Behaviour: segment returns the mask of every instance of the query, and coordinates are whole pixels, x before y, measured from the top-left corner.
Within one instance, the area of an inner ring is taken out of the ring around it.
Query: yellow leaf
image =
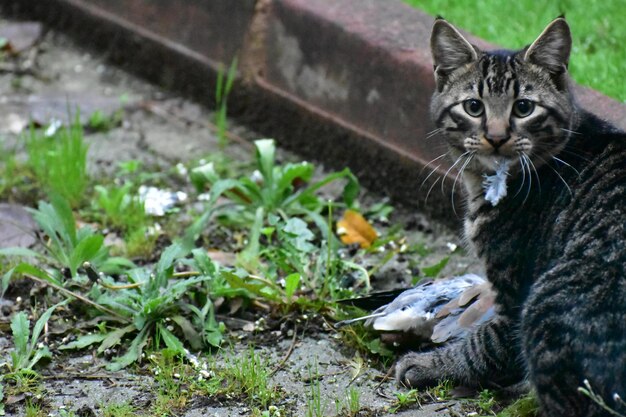
[[[346,210],[341,220],[337,221],[337,233],[344,244],[349,244],[358,243],[363,248],[369,248],[373,242],[377,239],[378,235],[374,229],[361,214],[352,210]]]

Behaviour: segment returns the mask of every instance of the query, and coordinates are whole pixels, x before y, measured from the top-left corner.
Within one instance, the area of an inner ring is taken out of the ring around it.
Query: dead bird
[[[335,323],[335,327],[340,327],[364,320],[364,325],[381,333],[381,341],[397,347],[412,347],[433,344],[440,344],[463,337],[472,327],[488,320],[494,315],[494,302],[495,294],[486,280],[478,275],[467,274],[443,279],[422,281],[412,288],[405,290],[395,290],[371,294],[364,297],[340,301],[343,303],[366,309],[375,309],[372,314]]]

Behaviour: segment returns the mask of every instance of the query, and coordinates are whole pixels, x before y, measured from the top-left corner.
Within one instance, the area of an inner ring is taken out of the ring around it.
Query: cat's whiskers
[[[456,184],[459,178],[463,173],[463,172],[469,164],[475,155],[477,151],[472,151],[467,157],[461,168],[455,177],[452,188],[451,193],[451,202],[453,210],[453,211],[458,218],[454,201],[455,190]]]
[[[522,207],[524,205],[528,198],[530,194],[532,187],[532,174],[529,163],[529,157],[525,154],[521,153],[521,161],[524,167],[524,169],[528,170],[528,178],[529,178],[527,191],[524,199],[522,203]]]
[[[458,157],[455,161],[449,168],[443,176],[444,180],[442,180],[441,187],[441,191],[445,196],[444,183],[445,185],[445,180],[450,172],[463,158],[465,156],[473,152],[474,151],[466,151]]]
[[[575,131],[564,128],[560,128],[560,130],[561,130],[568,133],[578,135],[582,135],[582,133],[580,132]]]
[[[570,187],[565,180],[556,169],[555,169],[544,159],[539,156],[537,156],[540,160],[554,172],[563,183],[568,190],[570,197],[573,197],[573,193]]]
[[[429,139],[435,136],[443,130],[442,128],[438,128],[426,133],[425,138],[425,139]]]
[[[446,152],[433,159],[426,164],[420,171],[419,176],[421,176],[426,169],[432,164],[437,161],[446,156],[449,154],[449,151]],[[440,164],[430,171],[430,172],[423,181],[420,186],[420,190],[423,187],[426,182],[441,166],[441,164]]]
[[[436,179],[431,186],[430,186],[425,199],[425,204],[427,204],[428,200],[428,198],[431,192],[437,183],[441,178],[441,176],[440,176],[436,178]]]
[[[584,161],[589,162],[590,160],[586,157],[577,152],[575,152],[577,149],[574,144],[568,143],[561,149],[555,154],[560,154],[562,153],[571,155]],[[534,144],[537,150],[542,153],[554,153],[552,146],[546,145],[552,140],[558,140],[562,138],[559,136],[549,136],[545,138],[546,143],[540,143]],[[583,134],[578,132],[572,132],[578,134]]]
[[[533,170],[537,179],[539,191],[540,194],[541,192],[541,183],[538,172],[535,165],[530,157],[526,156],[526,159],[528,163],[529,163]]]
[[[433,174],[438,171],[438,169],[442,166],[440,165],[442,164],[438,165],[434,168],[431,171],[422,182],[420,186],[420,191],[426,183]],[[436,178],[438,179],[442,176],[440,175]]]
[[[517,191],[513,197],[513,198],[517,197],[523,188],[524,185],[526,180],[526,171],[523,159],[522,160],[524,153],[519,151],[518,155],[518,159],[521,167],[522,179],[520,186]]]
[[[580,177],[581,174],[580,173],[578,170],[568,163],[559,158],[555,156],[552,156],[552,159],[563,164],[571,169]]]

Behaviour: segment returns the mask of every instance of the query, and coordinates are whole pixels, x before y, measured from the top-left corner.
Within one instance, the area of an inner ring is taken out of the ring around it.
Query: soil
[[[172,176],[159,179],[167,187],[183,187],[183,177],[176,174],[176,165],[212,155],[218,150],[242,165],[253,159],[251,141],[263,136],[238,124],[236,120],[229,120],[230,142],[222,151],[209,122],[213,117],[212,112],[188,100],[149,84],[107,64],[104,58],[80,48],[62,34],[49,32],[38,44],[34,63],[25,71],[3,71],[0,77],[0,139],[6,149],[20,149],[20,134],[16,134],[17,126],[32,117],[41,123],[48,123],[51,117],[66,118],[67,108],[80,106],[83,119],[99,108],[109,115],[122,108],[122,123],[106,132],[87,132],[86,137],[90,144],[89,159],[92,178],[112,176],[120,161],[137,160],[150,172],[169,172]],[[349,386],[360,391],[361,416],[387,416],[398,391],[406,391],[391,381],[379,382],[387,370],[378,362],[365,357],[363,369],[355,378],[351,372],[357,354],[318,316],[310,315],[297,326],[295,339],[287,332],[268,330],[253,333],[242,330],[229,330],[228,340],[235,352],[242,352],[252,343],[273,364],[278,364],[291,351],[283,367],[271,377],[271,382],[284,393],[278,406],[289,415],[306,415],[306,399],[311,389],[307,374],[312,359],[317,359],[320,387],[327,417],[336,415],[334,399],[344,398]],[[44,377],[44,402],[48,415],[57,416],[69,410],[80,416],[102,415],[101,409],[105,404],[129,402],[140,409],[147,407],[156,398],[154,377],[142,366],[111,374],[104,370],[105,359],[88,350],[70,354],[53,349],[61,343],[52,336],[53,361],[38,370]],[[432,252],[423,259],[419,259],[419,265],[432,265],[448,255],[452,258],[440,275],[447,276],[468,271],[479,272],[476,261],[453,248],[462,246],[455,233],[408,208],[395,205],[389,221],[374,224],[381,229],[400,223],[409,242],[422,244]],[[0,363],[12,344],[8,324],[11,313],[32,308],[31,301],[43,290],[31,285],[15,284],[0,303]],[[245,416],[252,412],[246,401],[230,399],[194,398],[177,416]],[[373,277],[372,284],[377,289],[396,288],[408,285],[412,273],[410,256],[391,260]],[[415,405],[395,415],[401,416],[436,416],[459,415],[462,406],[456,401],[433,401],[421,406]],[[11,398],[13,404],[5,406],[7,415],[24,416],[24,398]],[[361,204],[366,207],[385,198],[373,191],[363,190],[360,197]],[[280,161],[299,160],[297,155],[279,150]],[[33,205],[32,196],[17,196],[15,202]],[[323,164],[317,161],[318,175],[324,175]],[[5,63],[10,66],[13,58],[5,57]],[[327,192],[332,195],[335,191],[331,188]]]

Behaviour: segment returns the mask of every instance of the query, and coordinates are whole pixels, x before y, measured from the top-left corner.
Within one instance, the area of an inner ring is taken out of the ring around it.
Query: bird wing
[[[472,328],[490,319],[495,313],[495,293],[490,284],[487,282],[471,287],[463,292],[459,297],[453,300],[445,306],[439,312],[438,317],[442,320],[434,326],[431,340],[435,343],[443,343],[456,338],[462,337]]]

